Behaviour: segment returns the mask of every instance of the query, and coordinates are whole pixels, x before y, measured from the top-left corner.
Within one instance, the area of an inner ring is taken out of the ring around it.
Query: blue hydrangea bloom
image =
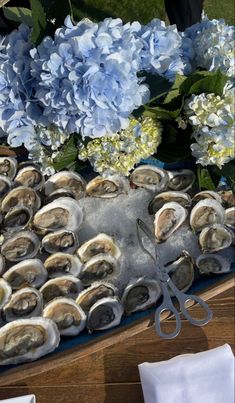
[[[184,74],[185,66],[182,57],[183,52],[182,49],[182,36],[179,34],[175,25],[170,26],[166,26],[164,22],[158,19],[153,19],[150,23],[142,27],[141,32],[136,33],[142,38],[143,46],[141,54],[141,69],[153,73],[158,74],[167,78],[168,80],[173,81],[176,74]]]
[[[33,102],[33,79],[30,72],[31,57],[29,52],[31,48],[29,37],[30,30],[27,26],[22,24],[19,28],[0,40],[0,122],[1,136],[10,134],[23,127],[32,127],[32,124],[39,120],[39,116],[41,112],[36,102]],[[18,146],[24,143],[23,135],[18,137]],[[8,142],[11,146],[11,135]],[[26,136],[26,142],[27,144],[27,133]]]
[[[79,132],[84,136],[95,137],[110,135],[128,126],[128,117],[132,111],[149,100],[149,91],[146,85],[142,84],[137,76],[140,64],[140,54],[143,42],[133,34],[141,29],[140,23],[127,24],[123,25],[120,19],[107,19],[99,23],[93,23],[88,20],[84,20],[75,25],[71,21],[70,16],[65,19],[65,26],[56,31],[54,39],[46,37],[39,46],[31,51],[31,55],[34,60],[32,64],[32,74],[36,79],[36,95],[44,109],[44,114],[50,122],[68,133]]]
[[[201,67],[209,71],[214,71],[219,70],[232,77],[235,73],[234,68],[234,50],[235,30],[233,26],[228,26],[223,19],[220,20],[204,18],[201,22],[187,28],[183,35],[183,41],[184,57],[191,65],[191,70],[193,71],[197,68]]]

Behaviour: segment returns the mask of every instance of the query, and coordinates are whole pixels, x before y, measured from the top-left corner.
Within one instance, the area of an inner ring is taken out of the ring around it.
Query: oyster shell
[[[235,196],[232,190],[223,190],[225,191],[220,191],[218,192],[222,200],[222,203],[225,209],[235,206]]]
[[[5,216],[3,222],[4,229],[7,231],[17,231],[25,229],[28,227],[32,219],[33,215],[33,211],[29,208],[24,206],[21,206],[17,207],[17,206],[8,211],[8,212]]]
[[[70,275],[66,275],[66,276],[57,277],[47,281],[40,289],[41,292],[43,296],[44,302],[46,305],[50,300],[51,302],[54,298],[61,297],[65,297],[69,298],[76,299],[78,295],[82,290],[83,288],[80,280],[75,277]]]
[[[232,244],[233,240],[233,235],[231,231],[224,225],[218,224],[214,224],[214,225],[204,228],[200,234],[199,239],[199,243],[203,252],[206,253],[215,252],[226,248]]]
[[[131,173],[130,178],[131,183],[139,187],[142,187],[151,190],[159,192],[164,191],[167,187],[169,179],[167,172],[164,170],[159,168],[152,165],[142,165],[138,167]]]
[[[49,231],[62,230],[67,230],[77,232],[81,225],[83,220],[83,211],[79,203],[74,199],[64,197],[66,198],[60,198],[54,201],[43,207],[35,214],[34,219],[34,225],[36,229]]]
[[[27,259],[13,266],[3,274],[3,278],[11,285],[12,289],[16,290],[26,286],[38,288],[47,280],[47,272],[41,260],[37,259]]]
[[[225,222],[226,226],[227,226],[232,229],[235,230],[235,207],[231,207],[231,208],[226,209],[225,214]]]
[[[90,259],[96,255],[105,253],[111,255],[117,259],[121,256],[121,254],[120,250],[111,237],[105,234],[101,233],[96,236],[83,244],[80,247],[76,252],[79,257],[80,257],[81,261],[85,263]]]
[[[88,288],[81,292],[78,296],[75,303],[79,304],[87,315],[89,311],[92,306],[100,299],[104,298],[117,296],[118,290],[111,283],[105,282],[98,282],[94,283]]]
[[[10,237],[6,239],[2,245],[1,250],[1,254],[8,260],[13,262],[17,262],[23,260],[27,258],[31,258],[35,257],[38,252],[40,247],[40,243],[39,239],[35,233],[28,231],[19,231],[21,232],[13,233]]]
[[[42,240],[42,246],[45,251],[49,253],[54,253],[58,252],[71,253],[75,252],[75,251],[79,245],[78,238],[76,234],[74,232],[66,230],[60,230],[52,233],[50,233],[44,236]]]
[[[130,282],[125,289],[124,293],[123,293],[121,301],[123,305],[125,313],[129,314],[133,312],[145,310],[152,305],[156,303],[159,298],[161,294],[161,289],[158,282],[153,279],[148,279],[144,277],[141,277]]]
[[[68,274],[72,275],[76,277],[78,276],[81,270],[82,266],[82,264],[78,256],[72,255],[71,254],[58,252],[58,253],[53,254],[46,259],[44,263],[44,265],[47,271],[50,278],[53,278]]]
[[[2,203],[1,207],[3,212],[7,212],[14,207],[19,206],[23,206],[27,207],[31,209],[35,212],[40,208],[41,202],[40,198],[39,197],[36,192],[32,188],[28,188],[23,186],[19,186],[19,187],[13,189],[6,195],[2,201]]]
[[[9,285],[7,281],[2,278],[0,278],[0,309],[2,309],[7,303],[10,300],[12,292],[11,286]]]
[[[80,306],[73,300],[68,298],[61,297],[55,299],[47,304],[43,312],[43,317],[51,319],[55,322],[59,330],[61,336],[75,336],[79,334],[85,327],[86,323],[86,315]]]
[[[13,184],[9,178],[3,175],[0,175],[0,199],[6,195],[11,189],[13,185]]]
[[[8,157],[0,157],[0,175],[2,175],[7,176],[9,179],[13,179],[15,176],[17,169],[17,162],[14,158]]]
[[[87,327],[90,333],[96,330],[103,330],[118,326],[121,320],[123,313],[123,308],[118,298],[116,297],[109,297],[103,298],[98,300],[91,308],[88,314],[87,321]]]
[[[190,225],[194,232],[200,232],[204,228],[209,225],[216,224],[224,224],[225,214],[224,210],[222,206],[218,201],[209,199],[205,199],[198,202],[194,207],[191,212],[190,217]]]
[[[84,264],[80,273],[79,272],[79,277],[83,284],[86,286],[90,285],[96,281],[107,280],[118,275],[120,271],[120,267],[116,259],[112,255],[104,253],[105,254],[100,254],[95,256],[90,259]]]
[[[209,199],[215,200],[219,203],[222,204],[222,199],[220,195],[216,192],[214,191],[204,190],[206,191],[202,191],[196,194],[192,199],[193,204],[195,204],[202,200]]]
[[[86,183],[82,176],[77,173],[70,171],[61,171],[53,175],[46,181],[44,189],[45,195],[48,196],[58,190],[68,191],[72,193],[77,200],[81,198],[84,194],[85,193]]]
[[[56,325],[52,320],[40,317],[36,317],[28,319],[19,319],[7,324],[0,329],[0,365],[18,364],[24,362],[35,360],[42,356],[51,352],[59,345],[60,337],[58,329]]]
[[[177,191],[183,191],[185,192],[191,188],[195,180],[195,175],[193,171],[186,169],[181,169],[183,170],[173,171],[168,171],[169,181],[168,185],[169,189]]]
[[[229,272],[231,269],[231,265],[229,261],[225,258],[217,254],[204,254],[197,257],[196,261],[196,265],[201,275],[208,274],[221,274]]]
[[[21,185],[27,187],[32,188],[35,190],[41,190],[44,185],[45,182],[43,174],[41,173],[39,169],[34,166],[28,166],[19,170],[15,178],[15,182],[17,185]]]
[[[179,203],[182,207],[187,208],[191,207],[191,198],[187,193],[181,192],[171,191],[167,191],[169,192],[163,192],[154,196],[154,197],[150,202],[148,208],[149,214],[151,215],[156,213],[159,209],[163,207],[165,203],[171,202],[175,202]]]
[[[4,272],[5,268],[5,260],[4,255],[3,257],[0,253],[0,275],[1,277]]]
[[[182,251],[182,254],[174,261],[169,263],[165,266],[167,271],[176,287],[183,292],[186,292],[191,286],[195,278],[194,262],[192,258],[188,252],[186,251]]]
[[[63,189],[57,189],[46,197],[44,199],[44,205],[52,202],[58,199],[59,198],[63,197],[68,197],[74,199],[75,199],[74,195],[71,191]]]
[[[126,179],[115,175],[114,176],[110,176],[104,177],[98,176],[93,179],[87,184],[86,188],[86,192],[88,196],[102,198],[112,198],[117,196],[121,193],[127,193],[128,189],[128,183]]]
[[[8,303],[4,306],[3,311],[3,315],[4,319],[8,322],[18,319],[29,318],[42,315],[43,303],[42,295],[39,291],[34,288],[27,287],[19,290],[13,294],[12,294],[11,298]]]
[[[165,204],[155,215],[154,225],[155,227],[155,236],[158,243],[164,242],[171,235],[182,225],[186,218],[188,213],[186,209],[179,204],[175,202],[171,202]]]

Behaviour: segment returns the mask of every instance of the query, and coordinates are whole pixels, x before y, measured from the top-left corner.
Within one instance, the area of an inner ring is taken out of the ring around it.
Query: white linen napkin
[[[144,363],[139,365],[139,370],[145,403],[234,403],[234,358],[233,353],[229,345],[225,345],[205,352],[177,356],[167,361],[163,361],[156,363]]]
[[[17,397],[9,399],[4,400],[0,400],[1,403],[36,403],[36,400],[35,395],[25,395],[23,396]]]

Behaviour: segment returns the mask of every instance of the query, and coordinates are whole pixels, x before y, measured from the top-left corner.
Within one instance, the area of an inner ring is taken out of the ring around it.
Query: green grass
[[[75,18],[88,17],[94,20],[100,20],[108,16],[121,18],[125,21],[132,21],[137,20],[143,23],[146,23],[156,17],[165,20],[166,16],[163,0],[78,0],[71,0],[74,4],[78,5],[79,9],[74,16]],[[234,24],[235,18],[233,4],[235,0],[205,0],[205,12],[208,14],[209,18],[223,18],[230,24]],[[178,0],[171,0],[176,1]]]

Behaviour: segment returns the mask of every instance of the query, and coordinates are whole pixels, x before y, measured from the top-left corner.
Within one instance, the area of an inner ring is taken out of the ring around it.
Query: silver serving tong
[[[152,258],[156,265],[157,279],[159,282],[162,290],[163,300],[160,306],[156,309],[155,316],[155,323],[156,331],[161,338],[168,339],[173,339],[180,333],[181,325],[180,313],[182,313],[187,320],[192,324],[198,326],[202,326],[208,323],[212,318],[212,312],[207,303],[197,296],[193,295],[188,295],[180,291],[175,285],[171,279],[164,266],[162,267],[159,266],[159,259],[157,243],[156,243],[154,235],[150,229],[141,219],[137,219],[137,233],[140,245],[145,252]],[[175,318],[175,330],[171,333],[166,333],[161,330],[161,314],[165,311],[170,311]],[[186,306],[187,301],[191,301],[200,305],[207,315],[204,319],[194,319],[190,314]],[[140,230],[144,233],[154,246],[155,252],[155,256],[145,248]],[[170,288],[179,303],[179,311],[175,308],[170,295],[169,290]]]

